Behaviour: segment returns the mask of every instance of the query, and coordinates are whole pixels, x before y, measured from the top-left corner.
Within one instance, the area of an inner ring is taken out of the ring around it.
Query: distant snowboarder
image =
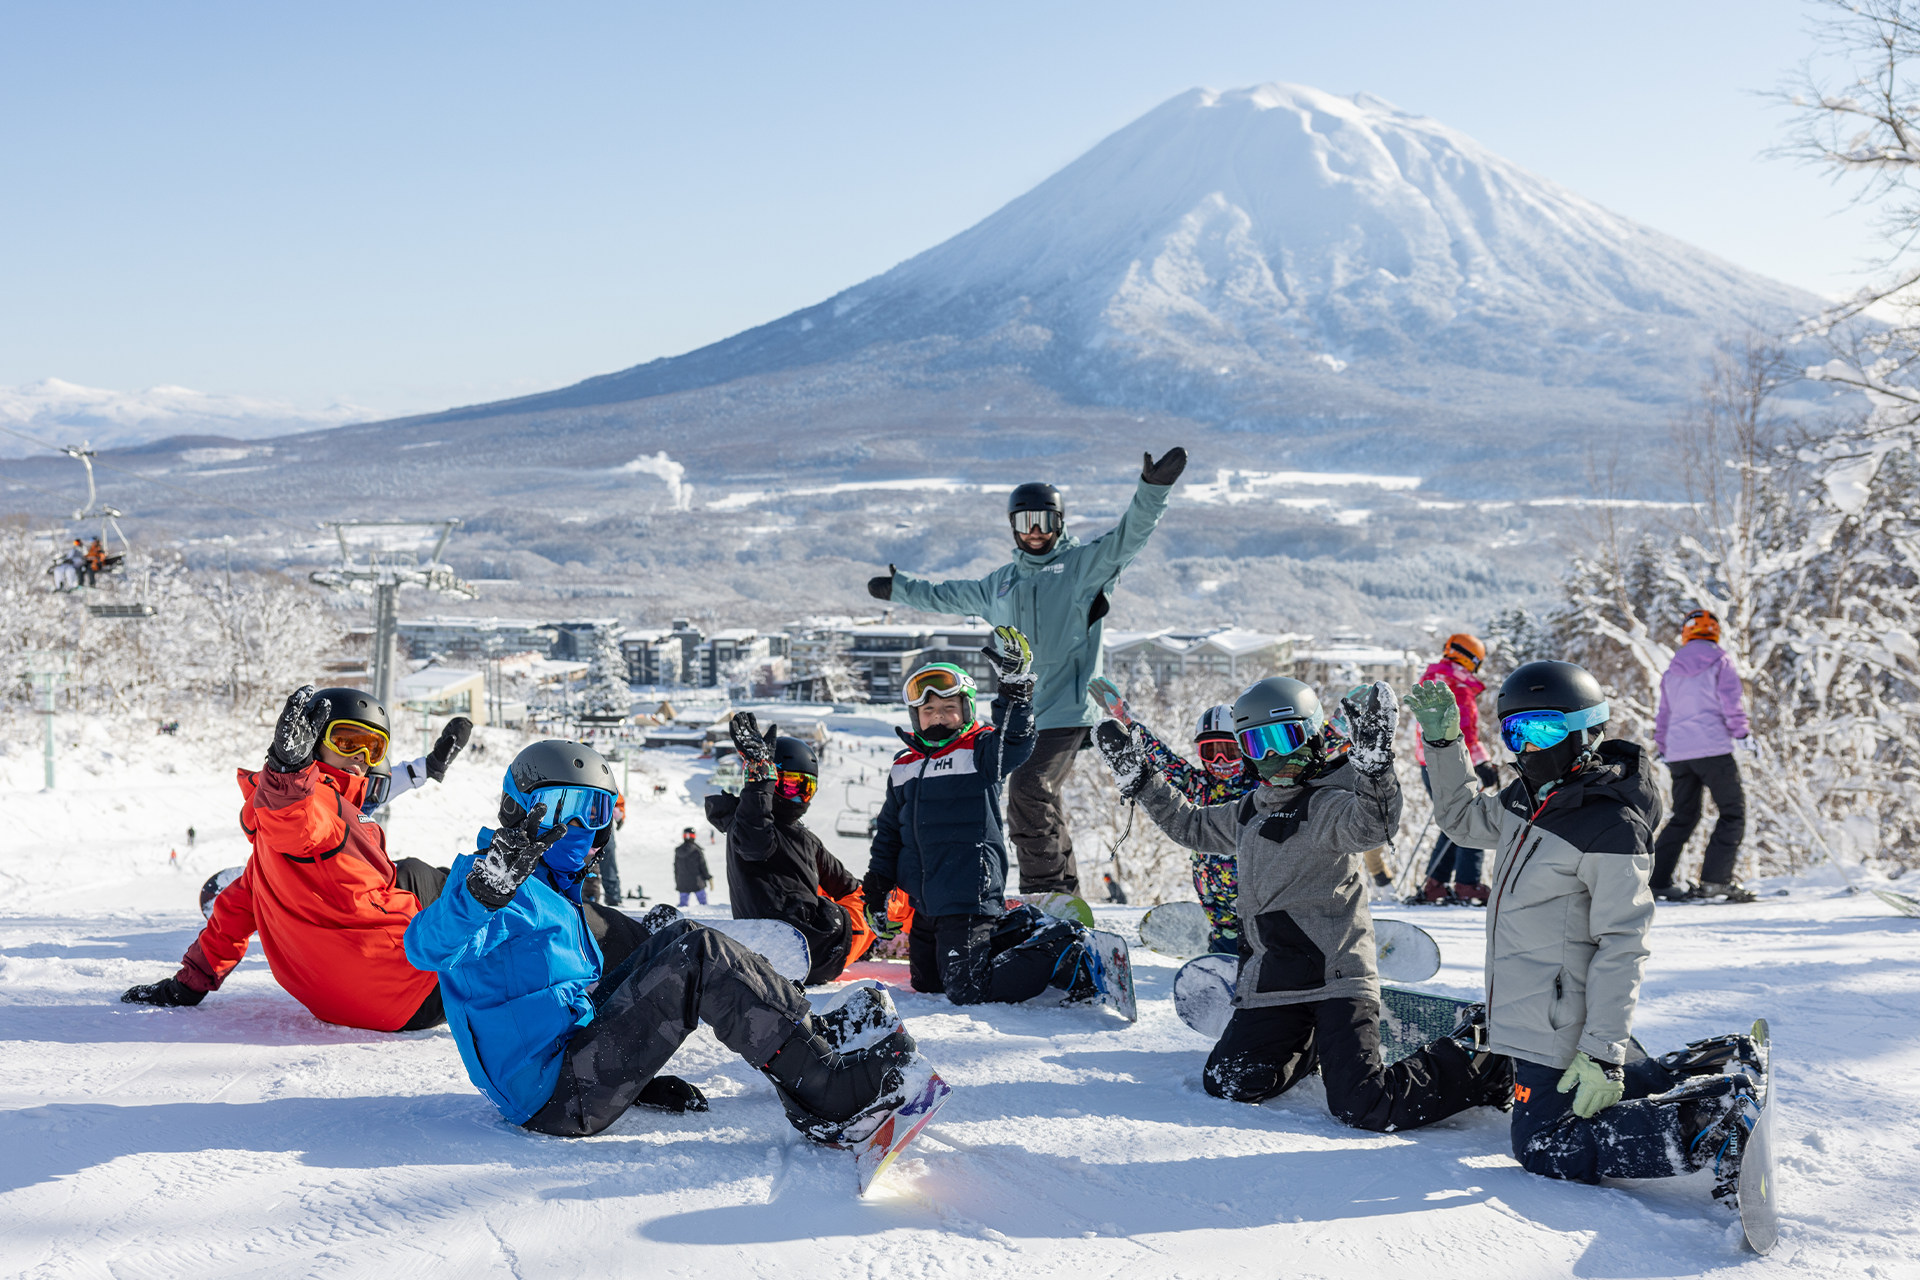
[[[1755,902],[1757,896],[1738,882],[1734,869],[1745,831],[1744,790],[1735,752],[1752,749],[1741,681],[1729,655],[1719,645],[1721,629],[1715,614],[1698,608],[1686,616],[1681,632],[1682,644],[1662,677],[1655,726],[1655,747],[1670,772],[1674,811],[1655,843],[1651,885],[1656,898],[1675,900],[1720,898],[1733,903]],[[1691,888],[1673,883],[1679,860],[1700,821],[1703,789],[1710,794],[1719,813],[1703,858],[1699,883]]]
[[[707,887],[713,880],[703,851],[698,843],[695,829],[687,826],[683,831],[683,840],[674,850],[674,866],[675,888],[679,896],[678,905],[683,908],[688,905],[690,895],[696,897],[700,905],[707,905]]]

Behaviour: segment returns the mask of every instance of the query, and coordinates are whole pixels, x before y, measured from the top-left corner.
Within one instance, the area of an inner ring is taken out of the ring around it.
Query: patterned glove
[[[1446,745],[1461,736],[1459,708],[1451,688],[1443,681],[1436,679],[1422,682],[1411,689],[1404,701],[1419,724],[1425,741],[1434,745]]]
[[[1623,1071],[1619,1065],[1597,1061],[1581,1050],[1557,1083],[1557,1092],[1574,1092],[1571,1109],[1578,1118],[1588,1119],[1620,1100],[1624,1093]]]
[[[425,758],[425,765],[428,775],[436,782],[443,781],[447,769],[468,743],[473,726],[471,720],[464,716],[455,716],[444,726],[433,748]]]
[[[539,831],[540,820],[546,812],[545,803],[537,803],[518,825],[497,830],[487,851],[473,863],[466,882],[471,895],[491,912],[506,906],[533,871],[545,851],[566,834],[567,826],[558,826],[545,833]]]
[[[1375,681],[1372,685],[1356,687],[1343,697],[1341,705],[1348,726],[1351,745],[1349,759],[1360,774],[1377,777],[1390,772],[1393,760],[1393,738],[1397,724],[1398,702],[1391,688],[1383,681]]]
[[[1036,678],[1032,673],[1032,651],[1027,639],[1016,627],[999,626],[994,629],[982,651],[997,672],[1000,691],[1017,701],[1031,701]]]
[[[773,747],[771,742],[761,734],[754,714],[750,712],[739,712],[734,714],[729,723],[729,732],[735,746],[746,766],[747,781],[762,781],[770,776],[773,758]]]
[[[1124,700],[1111,680],[1103,676],[1089,680],[1088,691],[1105,714],[1123,725],[1130,727],[1133,723]]]
[[[1145,745],[1136,733],[1112,720],[1105,720],[1094,728],[1095,744],[1116,776],[1122,800],[1133,801],[1149,779],[1151,768]]]
[[[267,767],[274,772],[297,773],[312,763],[316,747],[331,715],[330,701],[324,698],[315,698],[316,688],[309,683],[289,695],[276,725],[273,740],[267,752]]]
[[[122,995],[121,1002],[146,1004],[161,1007],[194,1007],[203,1000],[206,993],[190,987],[171,977],[152,984],[134,986]]]

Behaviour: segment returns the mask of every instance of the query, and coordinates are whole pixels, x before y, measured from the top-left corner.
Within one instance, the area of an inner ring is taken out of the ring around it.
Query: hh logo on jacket
[[[903,758],[896,758],[891,771],[891,781],[893,786],[903,786],[910,780],[916,778],[954,777],[978,773],[974,749],[969,741],[968,745],[958,746],[930,759],[912,751],[902,753]]]

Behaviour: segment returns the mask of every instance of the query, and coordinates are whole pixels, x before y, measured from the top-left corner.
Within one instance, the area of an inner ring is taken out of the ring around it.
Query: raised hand
[[[448,768],[468,743],[473,726],[471,720],[464,716],[454,716],[443,728],[433,748],[425,758],[425,765],[428,775],[437,782],[442,781]]]
[[[1383,681],[1376,681],[1369,685],[1356,687],[1342,698],[1342,709],[1348,726],[1351,745],[1349,758],[1358,772],[1370,776],[1379,776],[1391,770],[1394,733],[1397,725],[1398,702],[1391,688]]]
[[[1422,682],[1409,691],[1404,702],[1420,726],[1423,738],[1429,743],[1445,744],[1459,737],[1461,733],[1458,704],[1450,687],[1443,681],[1436,679]]]
[[[310,684],[301,687],[289,695],[277,722],[272,742],[267,753],[267,767],[275,772],[288,773],[298,772],[312,763],[316,747],[331,714],[330,700],[315,697],[316,687]]]
[[[1105,715],[1130,728],[1133,723],[1123,698],[1111,680],[1101,675],[1089,681],[1088,690]]]
[[[1111,720],[1103,720],[1094,730],[1095,744],[1115,775],[1121,798],[1132,801],[1149,779],[1151,768],[1145,745],[1137,733]]]
[[[497,830],[487,851],[473,863],[466,882],[471,895],[490,911],[498,910],[509,903],[548,849],[565,835],[567,828],[561,825],[543,833],[539,822],[546,812],[545,803],[537,803],[518,824]]]
[[[1187,464],[1187,453],[1183,447],[1170,448],[1156,463],[1150,452],[1143,454],[1142,479],[1149,484],[1167,486],[1176,482]]]
[[[1033,657],[1030,645],[1023,633],[1011,626],[999,626],[994,629],[982,651],[997,672],[1000,693],[1016,700],[1030,700],[1037,677],[1031,671]]]

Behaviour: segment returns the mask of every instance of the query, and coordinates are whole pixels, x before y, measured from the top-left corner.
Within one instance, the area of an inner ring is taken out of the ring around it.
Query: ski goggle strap
[[[327,725],[323,740],[328,748],[345,757],[360,756],[370,768],[382,762],[386,756],[389,739],[386,733],[372,726],[353,721],[339,720]]]
[[[1057,533],[1063,529],[1063,519],[1059,512],[1051,510],[1019,511],[1011,513],[1009,518],[1016,533],[1023,534],[1035,531]]]
[[[1197,744],[1198,755],[1203,762],[1208,763],[1238,760],[1242,758],[1239,748],[1233,740],[1209,739]]]
[[[1570,712],[1550,710],[1537,710],[1518,712],[1503,719],[1501,729],[1503,740],[1508,749],[1518,754],[1529,744],[1544,749],[1561,743],[1574,731],[1587,729],[1604,723],[1609,717],[1609,705],[1604,701],[1592,707]]]
[[[529,797],[534,804],[545,804],[546,811],[541,820],[543,828],[552,828],[574,822],[589,830],[599,830],[610,826],[614,820],[615,800],[613,793],[597,788],[578,786],[548,786],[536,788]]]
[[[1268,755],[1289,755],[1298,750],[1312,737],[1313,728],[1305,720],[1279,720],[1240,732],[1237,737],[1242,754],[1249,760],[1257,761]]]
[[[964,679],[960,673],[938,666],[924,668],[910,676],[904,688],[904,698],[907,706],[920,707],[932,696],[958,696],[972,691],[971,682]]]
[[[818,779],[813,775],[798,771],[780,770],[775,774],[774,785],[775,794],[783,798],[793,800],[810,801],[816,793]]]

